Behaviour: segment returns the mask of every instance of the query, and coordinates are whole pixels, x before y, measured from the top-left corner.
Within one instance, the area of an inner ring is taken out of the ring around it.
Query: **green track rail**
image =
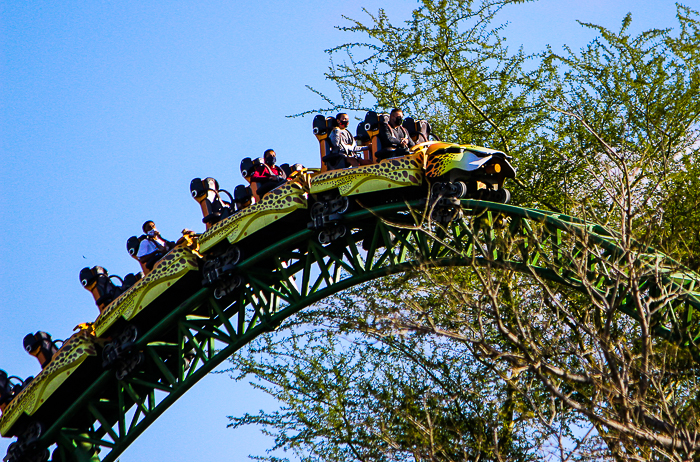
[[[613,286],[612,268],[626,254],[617,236],[604,228],[566,216],[530,209],[473,200],[461,200],[464,218],[442,226],[420,221],[425,215],[420,203],[396,203],[348,213],[342,220],[348,230],[345,236],[326,246],[319,245],[313,230],[303,230],[272,244],[239,263],[236,273],[244,276],[244,284],[228,299],[216,301],[211,290],[198,287],[155,326],[139,338],[135,348],[142,356],[138,369],[123,380],[117,380],[113,370],[104,371],[61,416],[47,425],[36,445],[39,449],[57,445],[55,461],[115,461],[130,444],[175,401],[224,360],[261,334],[273,330],[287,318],[302,309],[337,292],[370,280],[420,267],[491,266],[515,270],[579,289],[583,287],[572,264],[585,251],[587,275],[595,281],[601,297],[611,297],[608,288]],[[644,283],[647,295],[674,294],[673,299],[658,310],[654,326],[656,334],[683,343],[696,341],[700,332],[695,313],[700,310],[699,275],[681,269],[677,262],[649,248],[638,248],[635,257],[650,275]],[[634,319],[638,316],[625,293],[617,292],[620,309]],[[93,423],[87,427],[70,428],[78,418]]]

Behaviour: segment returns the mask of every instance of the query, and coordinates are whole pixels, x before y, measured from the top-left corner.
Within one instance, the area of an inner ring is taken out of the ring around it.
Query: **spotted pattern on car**
[[[454,167],[453,163],[461,160],[464,154],[461,152],[447,152],[447,148],[454,147],[459,148],[459,145],[448,143],[435,143],[428,151],[425,170],[427,178],[435,178],[447,173],[450,169]]]
[[[232,216],[214,225],[201,236],[199,240],[201,252],[205,252],[226,238],[233,243],[251,234],[255,231],[287,215],[298,208],[307,208],[306,190],[308,189],[306,175],[301,178],[287,183],[267,193],[261,201],[246,208]]]
[[[100,314],[95,322],[94,327],[97,335],[101,337],[120,316],[127,320],[131,319],[154,299],[190,270],[196,270],[198,266],[198,258],[192,250],[183,246],[174,248],[160,260],[151,272],[115,300]]]
[[[8,405],[0,418],[0,430],[4,436],[7,431],[23,413],[32,415],[39,406],[45,402],[48,398],[88,356],[97,356],[96,339],[89,330],[81,330],[66,341],[54,356],[50,362]]]
[[[340,194],[346,196],[354,194],[376,191],[393,187],[415,186],[423,183],[423,154],[419,152],[399,158],[385,160],[375,164],[352,169],[353,175],[348,175],[347,169],[329,171],[315,176],[311,179],[311,193],[315,194],[332,189],[338,188]]]

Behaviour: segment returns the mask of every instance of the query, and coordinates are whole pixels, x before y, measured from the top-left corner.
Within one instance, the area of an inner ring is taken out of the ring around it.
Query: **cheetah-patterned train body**
[[[103,336],[119,317],[128,321],[132,319],[148,305],[188,272],[198,269],[197,257],[188,247],[178,246],[163,257],[149,274],[142,279],[112,302],[98,317],[94,324],[95,333],[99,337]]]
[[[66,341],[54,356],[50,362],[7,406],[0,417],[0,434],[7,437],[11,432],[11,428],[22,414],[32,415],[52,394],[88,357],[98,355],[95,343],[96,339],[88,330],[81,330]]]
[[[230,243],[235,243],[278,220],[288,215],[298,209],[307,209],[308,174],[301,174],[291,181],[267,193],[261,201],[246,208],[232,216],[215,224],[199,238],[200,252],[205,252],[227,238]]]
[[[317,194],[337,188],[340,194],[344,196],[387,190],[410,186],[420,186],[423,181],[423,152],[419,151],[401,158],[388,159],[375,164],[360,167],[349,170],[335,170],[315,175],[311,180],[310,194]]]
[[[437,178],[451,171],[456,170],[464,172],[472,172],[477,170],[492,160],[496,160],[502,168],[502,173],[504,177],[515,178],[515,172],[513,168],[507,160],[503,152],[482,147],[438,142],[440,143],[433,143],[427,148],[425,172],[428,178]]]

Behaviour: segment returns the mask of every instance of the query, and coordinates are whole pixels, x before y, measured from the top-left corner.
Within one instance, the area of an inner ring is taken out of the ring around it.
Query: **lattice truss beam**
[[[138,338],[124,367],[133,370],[118,381],[113,370],[105,371],[59,419],[43,433],[38,446],[45,447],[57,443],[54,460],[95,460],[112,461],[176,400],[200,379],[228,357],[260,334],[274,329],[288,316],[336,292],[369,280],[423,266],[488,266],[511,269],[589,292],[592,288],[598,297],[608,300],[614,296],[621,310],[634,318],[639,316],[630,294],[620,289],[622,261],[628,257],[614,236],[602,228],[562,216],[499,204],[463,200],[461,218],[444,225],[431,224],[420,204],[395,204],[349,213],[344,222],[348,232],[326,247],[319,244],[313,231],[305,230],[263,249],[240,263],[234,276],[240,276],[243,284],[230,296],[217,301],[211,289],[199,289],[174,309],[152,329]],[[697,292],[698,275],[677,272],[678,265],[667,257],[644,248],[633,256],[642,275],[642,296],[659,301],[656,307],[656,333],[684,341],[696,341],[698,332],[695,310],[700,309],[700,296]]]

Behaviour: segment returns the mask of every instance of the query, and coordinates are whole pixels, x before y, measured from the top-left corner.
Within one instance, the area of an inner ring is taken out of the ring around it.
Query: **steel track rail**
[[[699,276],[683,268],[672,259],[647,247],[625,248],[616,234],[600,226],[567,216],[538,210],[475,200],[461,200],[465,218],[439,227],[426,219],[426,206],[420,201],[390,204],[355,211],[343,216],[343,224],[349,229],[345,236],[326,246],[318,244],[313,230],[303,229],[256,252],[236,265],[236,273],[246,282],[231,295],[222,300],[213,299],[213,290],[197,286],[157,324],[140,337],[133,348],[135,361],[140,361],[135,371],[122,380],[117,380],[113,371],[103,371],[65,411],[46,427],[35,447],[42,448],[57,444],[56,461],[113,461],[181,396],[227,358],[263,333],[274,329],[290,316],[327,297],[358,284],[389,275],[426,267],[487,266],[513,270],[581,290],[585,288],[571,260],[585,258],[586,270],[597,283],[599,297],[610,297],[610,273],[624,256],[631,252],[650,276],[644,282],[650,296],[660,293],[673,294],[672,301],[658,312],[655,333],[684,344],[694,342],[699,336],[697,313],[700,309]],[[620,310],[633,318],[639,316],[625,291],[617,294]],[[93,423],[77,428],[74,423],[81,420]]]

